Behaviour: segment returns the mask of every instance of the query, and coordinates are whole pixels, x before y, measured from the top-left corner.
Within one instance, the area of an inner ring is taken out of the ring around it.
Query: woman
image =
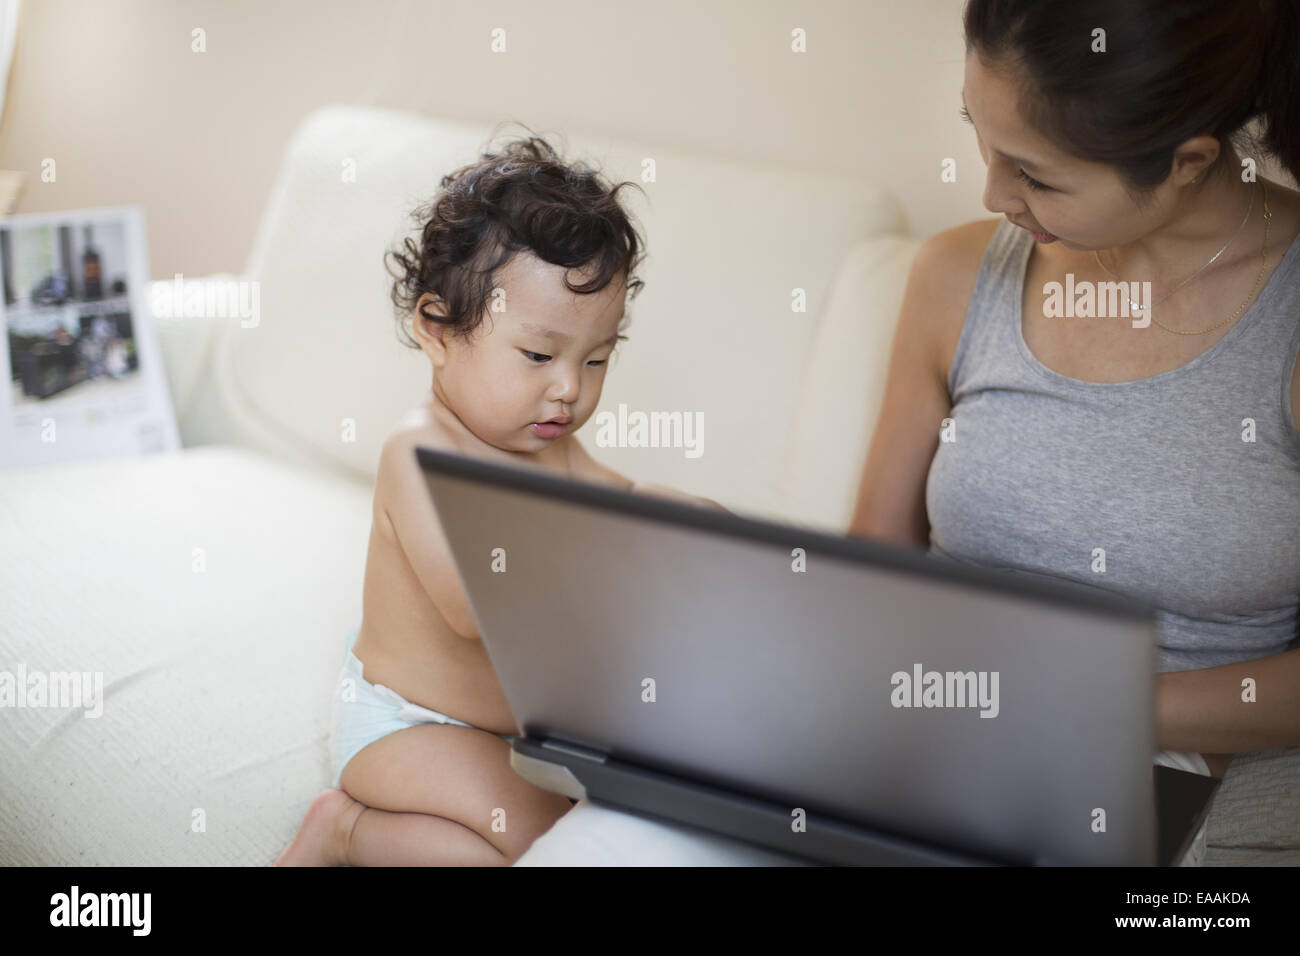
[[[1005,219],[976,221],[932,237],[916,256],[902,306],[881,415],[864,468],[851,533],[920,546],[962,561],[1048,573],[1144,596],[1158,608],[1157,742],[1166,762],[1222,777],[1232,753],[1300,745],[1300,649],[1293,650],[1300,596],[1300,376],[1293,376],[1300,338],[1300,195],[1252,173],[1261,153],[1254,143],[1238,151],[1233,139],[1255,115],[1263,122],[1263,145],[1294,176],[1300,176],[1300,20],[1295,0],[1118,0],[1049,5],[1026,0],[969,0],[963,17],[967,45],[962,117],[973,126],[987,170],[983,204]],[[1115,281],[1130,283],[1111,299],[1122,314],[1097,318]],[[1097,293],[1091,304],[1060,292],[1090,288]]]
[[[969,0],[963,16],[968,50],[962,95],[987,168],[984,204],[1000,216],[951,229],[926,241],[914,261],[901,310],[880,419],[865,462],[851,533],[924,548],[957,560],[1056,575],[1144,596],[1159,608],[1158,742],[1161,762],[1221,777],[1234,752],[1300,745],[1300,650],[1286,650],[1296,636],[1300,577],[1300,375],[1293,376],[1300,344],[1300,194],[1251,174],[1261,149],[1233,145],[1248,120],[1260,116],[1265,146],[1293,176],[1300,175],[1300,28],[1295,0],[1097,0],[1059,4],[1022,0]],[[771,859],[759,848],[582,804],[535,844],[524,862],[745,863]],[[1118,318],[1058,317],[1050,283],[1102,292],[1104,282],[1140,283]],[[1183,863],[1202,862],[1204,828]]]

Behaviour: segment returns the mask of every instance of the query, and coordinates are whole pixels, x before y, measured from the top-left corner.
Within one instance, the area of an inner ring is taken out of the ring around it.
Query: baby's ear
[[[445,320],[449,313],[445,300],[433,293],[425,293],[417,300],[411,319],[413,333],[418,340],[423,343],[431,340],[441,344],[444,335],[448,330],[447,324],[439,319]]]
[[[421,296],[410,319],[412,335],[422,351],[439,367],[447,360],[447,336],[453,333],[448,326],[433,317],[446,317],[447,313],[444,301],[435,295],[427,294]]]
[[[414,310],[417,316],[426,318],[432,315],[446,317],[448,313],[445,303],[440,296],[434,293],[423,293],[417,301]]]

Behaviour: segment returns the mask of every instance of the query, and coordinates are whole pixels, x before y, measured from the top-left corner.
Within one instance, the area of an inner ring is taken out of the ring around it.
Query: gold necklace
[[[1236,319],[1255,295],[1265,271],[1267,258],[1267,246],[1272,215],[1267,202],[1267,187],[1262,178],[1259,182],[1263,196],[1263,213],[1265,224],[1265,231],[1261,255],[1261,264],[1252,290],[1234,312],[1226,319],[1209,328],[1197,331],[1186,331],[1170,328],[1151,315],[1152,321],[1161,328],[1171,333],[1183,335],[1200,335],[1213,331]],[[1111,275],[1118,279],[1118,275],[1106,267],[1101,261],[1097,250],[1094,250],[1094,257],[1101,268]]]

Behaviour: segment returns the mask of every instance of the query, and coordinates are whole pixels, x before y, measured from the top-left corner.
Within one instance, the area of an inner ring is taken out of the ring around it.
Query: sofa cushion
[[[348,628],[358,623],[371,508],[368,488],[293,468],[251,451],[216,446],[137,458],[121,458],[0,472],[0,577],[5,583],[5,614],[0,617],[0,671],[102,673],[102,715],[88,718],[84,708],[19,708],[0,710],[0,863],[8,865],[266,865],[292,836],[308,805],[330,779],[327,750],[329,703]],[[193,831],[200,810],[207,830]]]
[[[1239,753],[1234,757],[1218,791],[1206,825],[1206,866],[1300,866],[1300,746],[1263,751]]]
[[[852,515],[861,471],[881,406],[894,332],[911,261],[921,241],[905,236],[883,236],[858,242],[850,249],[839,269],[817,326],[803,373],[783,462],[781,496],[782,508],[788,519],[832,533],[846,533]]]

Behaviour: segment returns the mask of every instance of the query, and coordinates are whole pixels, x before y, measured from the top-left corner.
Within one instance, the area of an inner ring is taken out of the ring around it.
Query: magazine
[[[10,216],[0,219],[0,275],[3,281],[2,314],[5,334],[0,345],[0,366],[8,370],[8,384],[0,393],[0,467],[177,450],[180,444],[159,345],[149,308],[149,272],[143,210],[136,206]]]

